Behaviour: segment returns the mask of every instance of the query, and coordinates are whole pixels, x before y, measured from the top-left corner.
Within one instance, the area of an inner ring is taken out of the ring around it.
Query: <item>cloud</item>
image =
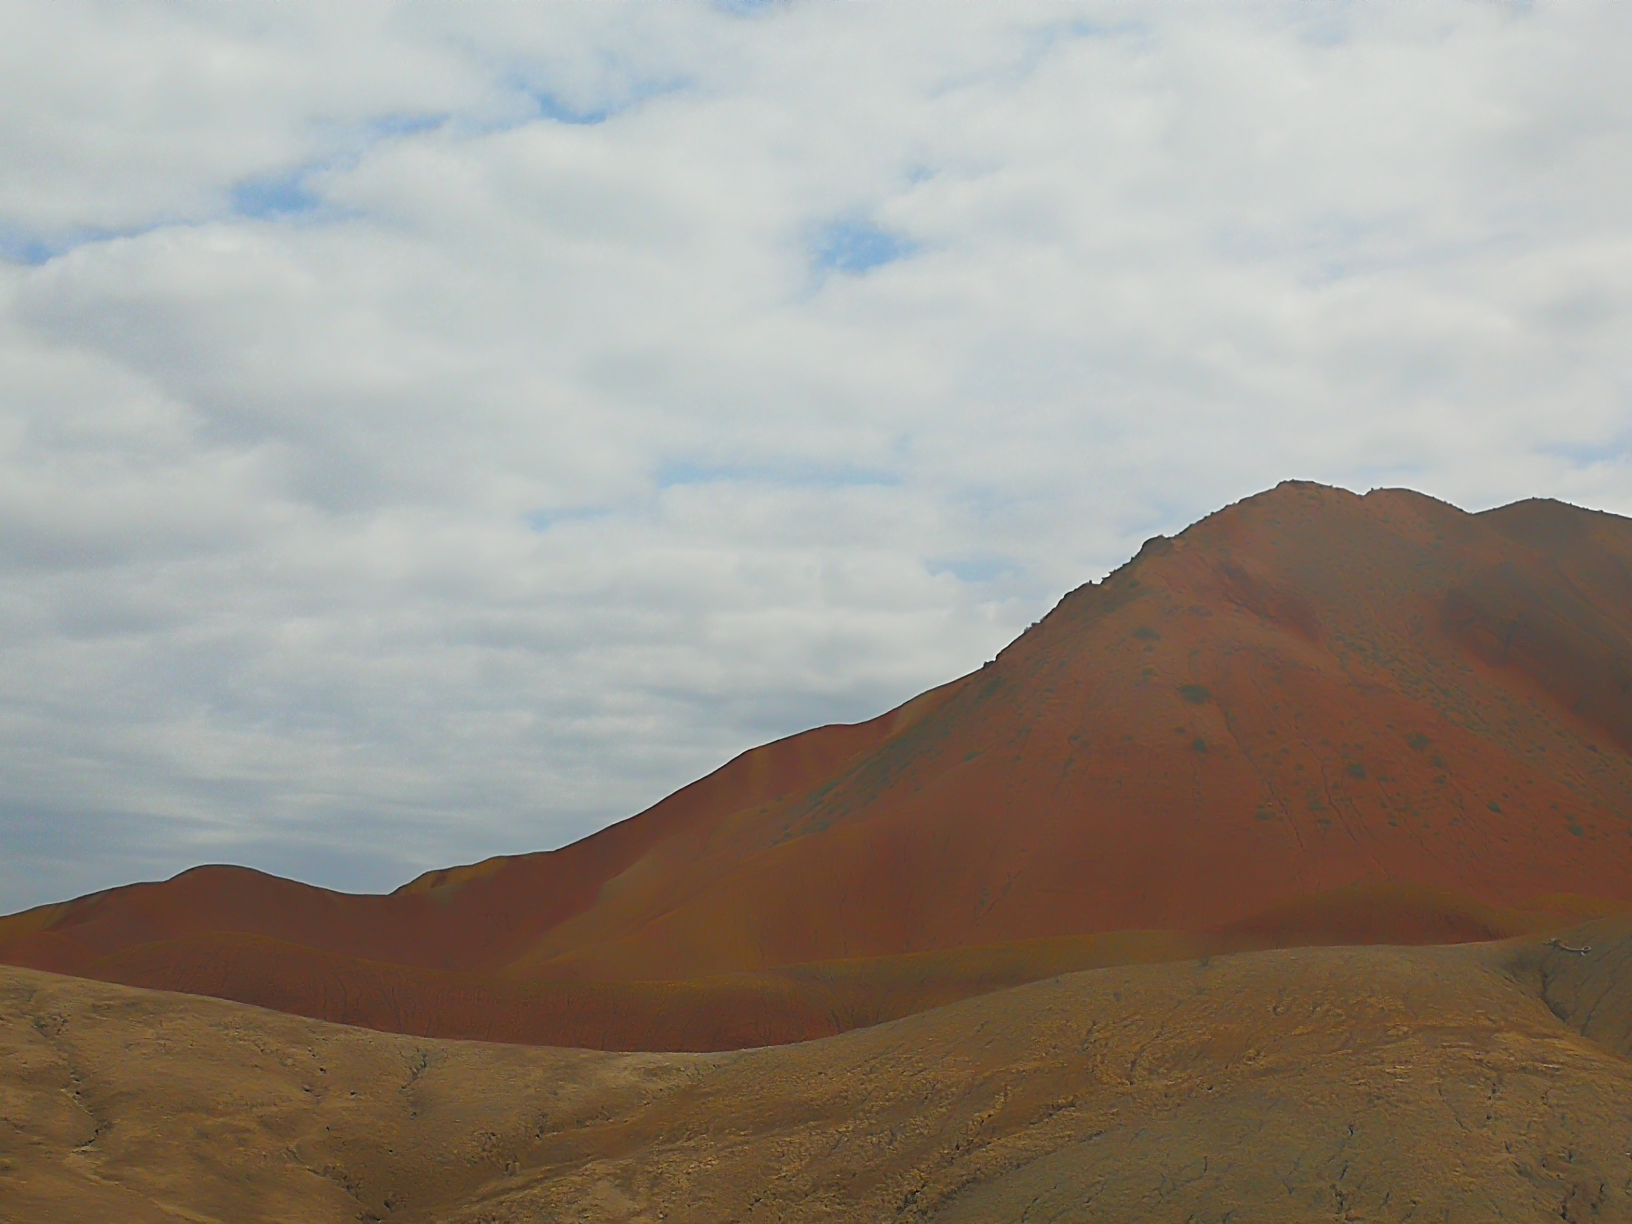
[[[826,720],[863,718],[985,660],[1066,590],[1121,563],[1139,542],[1288,476],[1417,487],[1474,508],[1540,494],[1631,512],[1629,112],[1618,54],[1632,20],[1620,5],[1019,3],[934,9],[920,2],[185,5],[117,8],[71,1],[10,5],[0,28],[0,157],[20,168],[0,182],[0,759],[9,789],[0,820],[0,909],[215,860],[243,861],[338,887],[387,887],[425,867],[559,844],[637,809],[751,744]]]

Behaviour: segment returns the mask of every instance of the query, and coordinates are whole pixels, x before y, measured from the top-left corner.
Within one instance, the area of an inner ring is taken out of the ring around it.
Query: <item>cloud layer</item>
[[[826,720],[862,718],[981,663],[1068,589],[1121,563],[1139,542],[1286,477],[1413,486],[1473,508],[1538,494],[1631,513],[1632,95],[1624,88],[1624,4],[1380,3],[787,3],[133,4],[40,0],[0,15],[0,346],[0,910],[224,859],[346,888],[387,888],[425,867],[561,843],[634,811],[746,746]]]

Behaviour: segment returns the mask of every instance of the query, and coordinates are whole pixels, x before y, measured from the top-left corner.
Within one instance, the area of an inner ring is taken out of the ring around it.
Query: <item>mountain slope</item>
[[[1632,900],[1632,760],[1618,736],[1632,697],[1619,677],[1632,673],[1632,601],[1623,597],[1632,566],[1632,522],[1543,502],[1476,517],[1415,494],[1388,491],[1363,498],[1314,486],[1286,486],[1206,519],[1173,541],[1157,540],[1106,582],[1079,589],[939,708],[815,793],[792,797],[738,836],[694,848],[670,843],[603,889],[598,905],[552,931],[510,972],[646,977],[675,964],[690,972],[1120,928],[1198,929],[1241,919],[1267,906],[1370,880],[1438,887],[1489,904],[1524,905],[1553,892]]]
[[[562,850],[429,873],[387,897],[348,897],[230,868],[210,868],[0,920],[0,960],[157,986],[205,989],[224,934],[264,937],[255,1001],[314,1014],[312,964],[345,978],[344,959],[507,980],[510,991],[601,982],[682,982],[848,958],[879,958],[1124,931],[1259,930],[1261,944],[1477,938],[1484,910],[1505,911],[1503,932],[1632,905],[1632,520],[1537,500],[1474,515],[1407,490],[1365,495],[1292,482],[1213,514],[1172,540],[1157,538],[1114,575],[1076,590],[985,668],[865,725],[822,728],[751,752],[638,816]],[[806,1007],[763,977],[759,1009]]]
[[[600,886],[638,861],[655,844],[731,813],[816,787],[846,760],[880,742],[945,699],[956,684],[933,690],[868,723],[822,727],[751,750],[642,813],[556,851],[494,858],[475,864],[426,873],[387,896],[341,894],[238,867],[212,865],[192,869],[166,881],[126,886],[0,918],[0,961],[61,972],[79,973],[101,958],[137,946],[221,933],[261,936],[345,956],[429,969],[472,971],[490,970],[529,948],[539,934],[594,903]]]

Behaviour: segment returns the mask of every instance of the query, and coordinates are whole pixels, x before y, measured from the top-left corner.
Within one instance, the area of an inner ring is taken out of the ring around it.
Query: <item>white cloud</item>
[[[981,662],[1065,590],[1125,560],[1140,540],[1288,476],[1416,486],[1474,507],[1541,493],[1632,512],[1628,356],[1632,242],[1623,214],[1632,174],[1623,5],[1455,3],[789,3],[742,9],[698,3],[105,5],[11,4],[0,24],[0,164],[0,317],[0,770],[0,909],[215,858],[246,861],[334,885],[385,887],[425,866],[559,843],[632,811],[747,745],[830,718],[860,718]]]

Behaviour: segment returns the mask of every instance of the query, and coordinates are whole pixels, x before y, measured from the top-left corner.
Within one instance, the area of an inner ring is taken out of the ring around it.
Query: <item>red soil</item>
[[[257,975],[253,1001],[317,1016],[317,981],[345,984],[362,1024],[471,1035],[449,998],[481,999],[495,1019],[480,1035],[596,1044],[685,1040],[690,1048],[815,1031],[809,1007],[831,1007],[760,971],[843,958],[880,958],[1127,931],[1155,932],[1189,956],[1241,943],[1434,942],[1487,938],[1547,920],[1544,910],[1513,917],[1546,895],[1555,914],[1632,905],[1632,520],[1534,500],[1475,516],[1406,490],[1354,494],[1290,483],[1209,517],[1172,540],[1157,538],[1106,581],[1080,588],[985,668],[867,724],[819,729],[748,753],[642,814],[562,850],[430,873],[386,897],[349,897],[234,868],[211,867],[0,920],[0,961],[243,998],[232,983]],[[623,1027],[538,1020],[536,998],[613,999],[587,989],[594,982],[642,984],[615,1006]],[[713,1020],[647,1021],[682,997]],[[894,989],[873,973],[872,999]],[[221,934],[279,941],[221,943]]]
[[[162,882],[130,885],[0,918],[0,962],[70,973],[101,957],[130,947],[212,933],[257,935],[348,956],[423,968],[481,971],[497,968],[530,948],[540,934],[592,904],[601,885],[636,863],[654,844],[715,820],[720,813],[762,805],[817,785],[848,759],[876,745],[934,708],[956,687],[948,684],[866,723],[823,727],[751,750],[640,814],[557,851],[496,858],[424,874],[387,896],[341,894],[235,866],[204,865]]]
[[[1295,944],[1355,944],[1461,942],[1499,938],[1561,925],[1544,914],[1499,910],[1447,894],[1383,884],[1304,899],[1210,932],[1127,931],[1036,939],[897,956],[817,962],[682,981],[528,981],[495,975],[431,970],[356,958],[255,935],[211,933],[140,945],[76,966],[78,976],[223,998],[362,1027],[417,1035],[652,1051],[709,1051],[808,1040],[866,1026],[983,993],[1083,969],[1178,960]]]

